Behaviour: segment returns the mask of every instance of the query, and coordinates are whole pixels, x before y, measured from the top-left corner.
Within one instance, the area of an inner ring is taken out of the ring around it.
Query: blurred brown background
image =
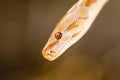
[[[65,13],[77,0],[0,0],[0,80],[120,80],[120,4],[119,6],[120,0],[110,0],[109,2],[103,9],[97,18],[89,31],[82,39],[69,49],[61,56],[56,60],[52,62],[45,60],[41,54],[41,51],[45,44],[50,34],[59,20]]]

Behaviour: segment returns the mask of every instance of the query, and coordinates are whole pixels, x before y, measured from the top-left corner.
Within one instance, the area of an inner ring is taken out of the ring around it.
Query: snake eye
[[[55,34],[55,38],[58,40],[60,40],[62,37],[62,33],[60,32],[58,32]]]

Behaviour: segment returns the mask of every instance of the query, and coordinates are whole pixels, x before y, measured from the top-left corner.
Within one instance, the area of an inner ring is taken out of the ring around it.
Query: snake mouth
[[[64,50],[64,47],[61,48],[59,48],[59,50],[56,51],[53,51],[52,49],[45,50],[43,49],[42,53],[44,57],[45,57],[47,60],[52,61],[59,57],[65,50]],[[64,50],[64,51],[63,50]]]
[[[53,61],[55,56],[58,54],[54,51],[50,50],[43,50],[42,53],[45,58],[50,61]]]
[[[57,43],[55,42],[53,43],[51,44],[53,44],[55,45],[50,46],[52,45],[49,45],[42,50],[42,53],[45,58],[50,61],[53,61],[54,60],[61,55],[61,51],[65,48],[62,47],[64,47],[64,43],[62,42],[58,42],[60,43],[54,44],[55,43]]]

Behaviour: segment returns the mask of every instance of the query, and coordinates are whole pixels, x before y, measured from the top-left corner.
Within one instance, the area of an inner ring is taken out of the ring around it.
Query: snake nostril
[[[55,35],[55,38],[58,40],[60,40],[62,36],[62,33],[61,32],[57,32]]]
[[[51,50],[47,53],[47,55],[52,56],[57,55],[54,53],[57,53]]]

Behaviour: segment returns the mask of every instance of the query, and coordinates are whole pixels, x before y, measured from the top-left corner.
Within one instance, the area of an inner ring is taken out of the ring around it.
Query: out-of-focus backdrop
[[[66,12],[77,0],[0,0],[0,80],[120,80],[120,4],[119,6],[120,0],[110,0],[108,3],[102,10],[92,26],[86,35],[78,42],[70,48],[61,56],[56,60],[52,62],[45,60],[41,54],[41,51],[48,39],[50,34],[54,28],[56,24],[60,19]]]

